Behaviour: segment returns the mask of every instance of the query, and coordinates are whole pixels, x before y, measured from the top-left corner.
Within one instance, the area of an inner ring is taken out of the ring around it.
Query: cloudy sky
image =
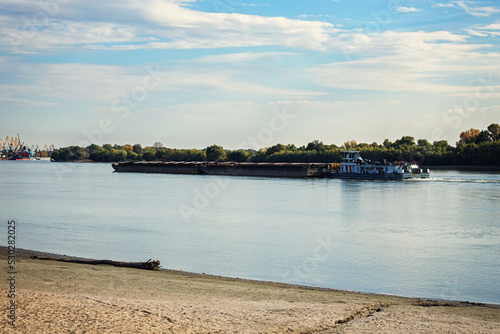
[[[500,7],[498,1],[378,0],[270,0],[0,0],[0,138],[20,134],[22,140],[30,144],[63,146],[96,143],[151,145],[158,140],[168,147],[202,148],[215,143],[230,149],[270,146],[279,142],[303,145],[315,139],[340,145],[347,140],[381,143],[386,138],[393,140],[405,135],[432,140],[446,139],[454,144],[460,132],[471,127],[483,129],[500,119]]]

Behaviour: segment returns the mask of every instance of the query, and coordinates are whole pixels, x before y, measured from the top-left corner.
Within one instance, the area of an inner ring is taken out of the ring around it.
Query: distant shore
[[[360,293],[268,282],[262,282],[166,270],[155,271],[100,265],[93,265],[35,259],[42,257],[77,259],[69,256],[18,249],[16,256],[16,288],[17,318],[15,331],[3,318],[0,328],[15,333],[32,332],[132,332],[138,328],[143,332],[206,333],[210,332],[229,333],[283,333],[318,333],[427,332],[439,333],[443,332],[466,333],[472,332],[495,333],[500,329],[500,305],[489,305],[464,302],[449,302]],[[0,247],[0,261],[7,263],[6,247]],[[6,276],[4,270],[1,277],[4,285]]]
[[[422,165],[419,167],[427,169],[446,170],[459,170],[480,171],[500,171],[500,166],[490,166],[468,165]],[[58,162],[81,163],[106,163],[110,164],[114,163],[118,163],[118,161],[116,162],[94,161],[89,159],[85,159],[83,160],[78,160],[58,161]]]

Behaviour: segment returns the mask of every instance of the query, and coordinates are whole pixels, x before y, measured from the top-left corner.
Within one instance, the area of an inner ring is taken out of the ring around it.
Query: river
[[[110,164],[90,163],[54,163],[43,161],[0,161],[0,173],[2,216],[5,222],[0,245],[7,245],[7,219],[13,219],[17,221],[16,247],[90,258],[129,261],[144,261],[150,258],[161,260],[161,267],[216,275],[302,284],[347,290],[427,298],[458,300],[500,304],[500,173],[431,170],[431,179],[399,182],[322,179],[288,179],[121,173],[113,172]]]

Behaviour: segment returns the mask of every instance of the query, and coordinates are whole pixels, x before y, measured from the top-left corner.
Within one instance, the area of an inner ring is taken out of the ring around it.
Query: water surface
[[[474,301],[500,304],[500,174],[483,172],[431,171],[432,179],[406,182],[358,181],[327,179],[286,179],[153,174],[115,173],[109,164],[80,164],[33,161],[0,161],[1,202],[6,236],[6,219],[14,219],[18,222],[17,247],[91,258],[136,261],[159,258],[163,267],[228,276],[305,284],[340,289],[421,297]],[[0,244],[7,245],[5,236]]]

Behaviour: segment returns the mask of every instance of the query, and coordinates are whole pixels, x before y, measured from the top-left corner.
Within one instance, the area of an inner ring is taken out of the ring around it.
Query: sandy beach
[[[15,291],[16,313],[16,327],[11,327],[5,311],[0,324],[0,332],[5,333],[500,333],[500,307],[496,306],[458,302],[444,302],[313,288],[276,283],[252,281],[165,270],[155,271],[100,265],[80,264],[30,258],[41,253],[19,250],[17,254]],[[6,248],[2,247],[0,260],[2,264],[2,309],[6,310],[11,299],[7,298],[7,269]]]

